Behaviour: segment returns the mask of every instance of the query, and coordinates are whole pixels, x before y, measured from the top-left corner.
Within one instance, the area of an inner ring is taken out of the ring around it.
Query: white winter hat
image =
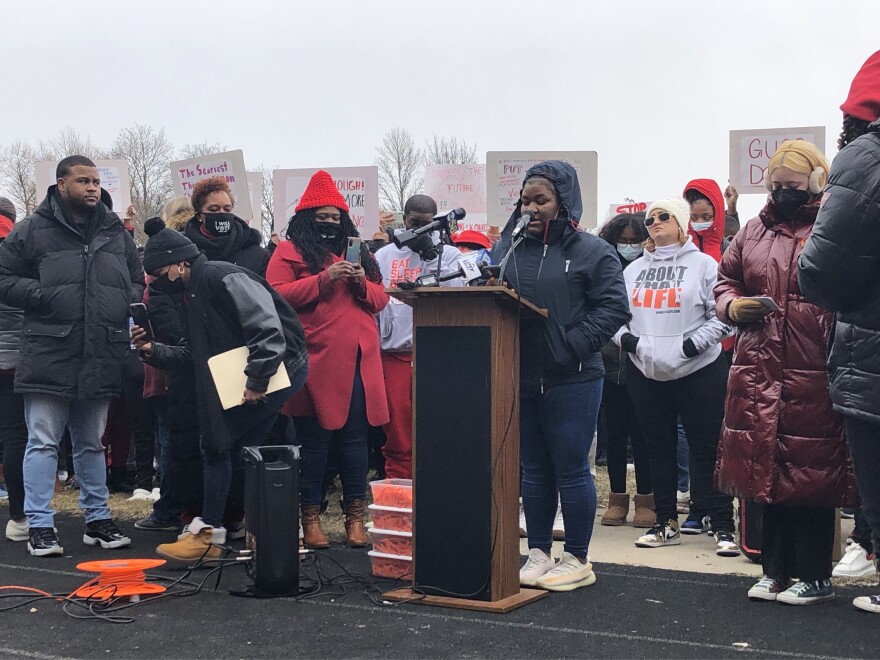
[[[671,197],[658,200],[652,203],[645,212],[646,218],[651,214],[653,210],[660,209],[669,212],[676,220],[683,234],[687,235],[688,231],[690,215],[690,206],[682,197]]]

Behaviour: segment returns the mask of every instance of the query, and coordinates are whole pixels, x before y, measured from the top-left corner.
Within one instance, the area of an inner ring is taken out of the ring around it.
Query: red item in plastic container
[[[412,480],[408,479],[387,479],[383,480],[370,482],[374,503],[388,507],[412,509],[413,498],[412,497]]]
[[[367,553],[371,558],[373,575],[377,577],[381,577],[393,579],[412,580],[412,556],[399,556],[371,551]]]
[[[402,508],[388,507],[371,503],[369,507],[372,520],[376,528],[386,530],[408,532],[412,532],[413,528],[412,508]]]
[[[396,531],[374,528],[372,528],[367,531],[370,535],[374,551],[386,554],[401,556],[412,556],[413,552],[413,536],[411,532]]]

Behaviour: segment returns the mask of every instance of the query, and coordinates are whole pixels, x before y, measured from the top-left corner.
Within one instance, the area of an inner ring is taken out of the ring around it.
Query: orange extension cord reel
[[[97,577],[77,589],[71,596],[100,600],[108,600],[121,597],[138,597],[144,595],[156,595],[166,592],[166,587],[158,584],[146,582],[145,570],[158,567],[166,563],[164,559],[119,559],[115,560],[90,561],[78,564],[77,569],[92,573],[100,573]]]

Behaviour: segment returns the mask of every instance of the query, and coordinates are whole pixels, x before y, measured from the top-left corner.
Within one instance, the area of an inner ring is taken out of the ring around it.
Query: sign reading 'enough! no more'
[[[825,127],[804,127],[769,129],[739,130],[730,130],[729,179],[740,194],[768,194],[764,183],[764,174],[770,159],[784,140],[805,140],[814,144],[824,155],[825,151]]]

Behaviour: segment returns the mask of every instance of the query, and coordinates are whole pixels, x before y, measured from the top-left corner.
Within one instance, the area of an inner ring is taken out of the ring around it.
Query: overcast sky
[[[608,204],[627,196],[646,200],[679,193],[689,178],[710,177],[727,184],[729,129],[826,125],[826,153],[833,155],[841,121],[840,105],[858,68],[880,45],[876,32],[880,9],[876,0],[642,1],[468,0],[321,0],[317,2],[254,0],[174,0],[69,2],[28,0],[0,5],[3,102],[0,142],[47,139],[68,124],[106,146],[120,129],[136,122],[164,127],[175,146],[208,141],[243,149],[247,166],[313,167],[370,165],[384,133],[395,125],[409,129],[420,143],[436,132],[476,143],[483,160],[487,150],[596,150],[599,155],[599,218]],[[753,214],[764,201],[753,194],[740,206]]]

